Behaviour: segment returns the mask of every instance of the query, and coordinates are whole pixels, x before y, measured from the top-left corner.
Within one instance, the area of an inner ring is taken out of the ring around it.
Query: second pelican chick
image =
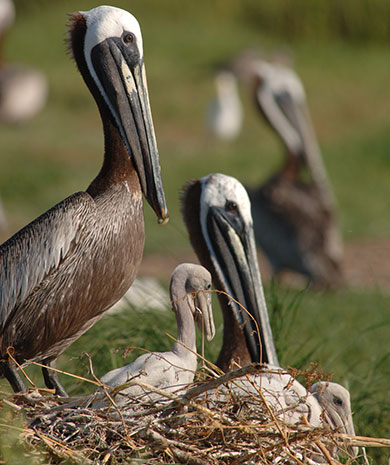
[[[100,379],[104,384],[111,387],[119,387],[133,380],[145,383],[163,389],[174,391],[184,388],[193,381],[197,365],[195,321],[199,328],[204,330],[208,342],[215,336],[215,330],[211,302],[211,296],[208,292],[211,288],[211,275],[205,268],[199,265],[185,263],[176,267],[172,274],[170,284],[170,293],[174,312],[176,316],[178,332],[177,340],[169,352],[157,352],[143,354],[130,364],[107,373]],[[146,390],[137,383],[123,388],[115,398],[116,405],[124,406],[128,396],[134,397],[145,394]]]

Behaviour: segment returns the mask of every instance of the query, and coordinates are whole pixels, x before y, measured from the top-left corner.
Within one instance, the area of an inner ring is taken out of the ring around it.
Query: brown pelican
[[[248,190],[252,205],[256,240],[269,259],[275,272],[287,269],[295,271],[313,279],[315,283],[326,287],[341,284],[342,241],[337,222],[335,201],[321,156],[306,103],[305,92],[301,81],[294,71],[281,63],[270,63],[251,53],[245,53],[232,63],[231,68],[236,76],[251,86],[256,104],[265,119],[280,137],[286,148],[286,160],[281,169],[259,188]]]
[[[209,104],[207,116],[207,125],[212,134],[221,139],[229,141],[236,138],[239,134],[241,130],[243,117],[242,106],[238,93],[236,79],[233,73],[225,70],[218,73],[215,78],[216,94],[215,98]]]
[[[121,386],[133,379],[162,389],[175,390],[182,389],[193,381],[197,365],[195,321],[200,329],[204,328],[206,338],[210,341],[214,336],[215,332],[210,293],[211,283],[211,275],[205,268],[199,265],[185,263],[176,267],[172,274],[170,284],[170,292],[173,309],[176,317],[178,334],[177,339],[170,352],[163,352],[147,353],[142,355],[129,365],[113,370],[105,374],[101,379],[104,384],[112,387]],[[135,384],[120,390],[120,394],[115,397],[116,404],[121,406],[125,405],[127,396],[137,396],[145,394],[145,388]]]
[[[225,385],[221,385],[218,389],[207,392],[207,402],[212,404],[214,408],[224,408],[220,405],[230,401],[232,394],[239,397],[241,402],[246,398],[247,404],[255,408],[254,399],[258,400],[261,407],[260,393],[277,418],[284,423],[291,424],[302,423],[302,416],[311,425],[315,427],[327,427],[349,435],[355,435],[355,431],[352,416],[350,397],[349,391],[338,383],[323,381],[313,384],[309,391],[286,371],[278,367],[268,366],[259,374],[237,378]],[[351,455],[356,456],[358,451],[356,447],[349,447],[348,450]]]
[[[47,80],[43,73],[30,67],[18,64],[6,64],[2,58],[1,53],[6,33],[14,23],[15,11],[12,0],[0,0],[0,121],[8,123],[21,123],[30,119],[38,113],[43,107],[47,101],[48,89],[48,85]]]
[[[141,261],[144,245],[144,226],[142,204],[142,192],[163,224],[168,217],[162,184],[158,154],[148,97],[141,31],[137,21],[130,13],[117,8],[102,6],[86,12],[72,14],[70,21],[69,45],[79,70],[99,109],[104,129],[105,151],[102,169],[86,190],[72,195],[52,208],[13,236],[0,247],[0,322],[1,374],[5,376],[15,390],[23,390],[24,386],[7,354],[8,347],[16,362],[23,365],[31,361],[39,361],[48,366],[75,340],[94,324],[125,292],[134,280]],[[65,392],[51,370],[43,368],[46,385],[60,393]]]
[[[216,364],[225,371],[229,369],[232,361],[237,361],[242,365],[260,361],[277,365],[278,363],[271,330],[258,266],[249,198],[243,186],[234,178],[221,174],[211,174],[188,184],[184,190],[182,200],[182,212],[192,245],[202,265],[211,271],[215,288],[227,293],[238,302],[233,301],[224,294],[218,296],[222,310],[224,323],[223,344]],[[247,311],[242,308],[237,302],[241,304]]]

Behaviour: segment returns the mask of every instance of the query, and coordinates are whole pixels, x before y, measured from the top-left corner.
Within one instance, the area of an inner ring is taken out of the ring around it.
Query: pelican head
[[[310,391],[324,410],[332,429],[336,429],[339,428],[341,432],[350,435],[355,436],[355,431],[352,416],[350,397],[349,391],[339,384],[331,382],[319,382],[312,385]],[[351,455],[356,456],[359,448],[351,446],[347,448]]]
[[[194,320],[197,324],[200,330],[204,330],[207,341],[211,341],[215,335],[215,330],[210,292],[211,286],[211,275],[203,266],[187,263],[183,263],[176,267],[172,274],[170,284],[170,289],[171,295],[176,299],[173,303],[173,309],[175,309],[175,304],[179,301],[186,297],[190,309],[193,315]],[[184,288],[186,292],[186,296],[175,295],[177,289],[182,289]],[[181,285],[177,284],[181,281]]]
[[[74,14],[71,18],[70,45],[74,58],[85,81],[95,98],[102,116],[103,124],[108,124],[105,120],[110,119],[119,130],[138,175],[143,193],[157,215],[160,223],[164,223],[169,219],[162,184],[158,152],[149,100],[144,62],[142,37],[139,24],[135,17],[126,11],[110,6],[101,6],[91,10]]]
[[[253,362],[262,361],[278,364],[268,317],[257,259],[250,202],[245,188],[234,178],[221,174],[211,174],[200,179],[199,219],[201,234],[207,248],[207,255],[202,249],[194,235],[190,233],[191,241],[202,263],[211,261],[210,266],[214,267],[216,279],[214,283],[217,288],[226,292],[234,299],[230,303],[230,308],[238,325],[244,332],[247,349]],[[190,204],[190,186],[184,194],[183,203],[183,213],[189,230],[191,221],[188,210],[194,206]],[[208,258],[202,261],[202,256]],[[225,296],[220,297],[226,301]]]

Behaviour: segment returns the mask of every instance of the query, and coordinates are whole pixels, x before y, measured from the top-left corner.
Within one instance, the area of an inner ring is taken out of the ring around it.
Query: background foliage
[[[180,0],[121,0],[114,4],[133,12],[141,22],[144,38],[145,58],[152,106],[171,221],[163,228],[158,227],[153,212],[145,205],[147,237],[145,259],[158,255],[160,262],[176,263],[193,256],[180,215],[179,194],[184,181],[218,171],[235,176],[246,184],[259,184],[275,170],[282,160],[283,150],[275,135],[259,119],[243,88],[241,92],[245,108],[245,123],[241,137],[228,145],[214,140],[205,130],[204,115],[213,90],[214,65],[230,58],[244,47],[256,46],[268,53],[280,50],[290,53],[307,90],[309,104],[326,165],[339,202],[342,227],[346,242],[383,240],[390,236],[390,217],[388,208],[390,164],[390,56],[389,47],[390,3],[386,0],[294,0],[221,0],[192,2]],[[95,105],[71,60],[65,53],[66,13],[95,7],[97,2],[86,0],[18,0],[17,21],[5,45],[5,56],[9,61],[29,64],[46,71],[50,86],[50,97],[45,110],[25,126],[0,126],[0,192],[6,208],[10,226],[4,239],[67,195],[86,188],[99,169],[102,156],[102,131]],[[358,434],[389,437],[390,329],[388,289],[356,287],[329,294],[292,290],[276,284],[265,286],[282,365],[306,367],[309,361],[316,361],[338,381],[350,388]],[[176,334],[172,312],[144,313],[131,308],[120,315],[106,317],[73,345],[60,359],[59,366],[68,371],[85,375],[89,368],[86,359],[79,359],[80,353],[87,352],[92,356],[97,376],[123,363],[123,349],[129,345],[164,351],[172,343],[165,333]],[[221,319],[215,303],[218,332],[216,340],[207,345],[207,356],[215,360],[221,341]],[[83,394],[85,387],[66,377],[64,381],[71,394]],[[375,463],[387,464],[389,451],[374,451]],[[166,286],[172,268],[166,265],[163,272],[155,272]],[[42,386],[42,378],[31,368],[37,384]],[[139,351],[133,351],[124,360],[128,364]],[[378,256],[378,267],[389,258]],[[3,381],[0,388],[8,389]]]

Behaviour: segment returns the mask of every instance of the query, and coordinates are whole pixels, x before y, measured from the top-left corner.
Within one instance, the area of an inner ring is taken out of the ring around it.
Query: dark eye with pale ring
[[[336,396],[334,396],[333,400],[335,404],[335,405],[342,406],[343,404],[343,403],[342,399]]]
[[[125,44],[129,44],[133,43],[135,39],[134,35],[130,33],[126,33],[123,37],[123,41]]]
[[[238,209],[238,208],[237,204],[233,201],[227,201],[225,205],[225,210],[230,213],[237,213]]]
[[[206,287],[207,290],[210,290],[211,288],[211,283],[208,283]]]

